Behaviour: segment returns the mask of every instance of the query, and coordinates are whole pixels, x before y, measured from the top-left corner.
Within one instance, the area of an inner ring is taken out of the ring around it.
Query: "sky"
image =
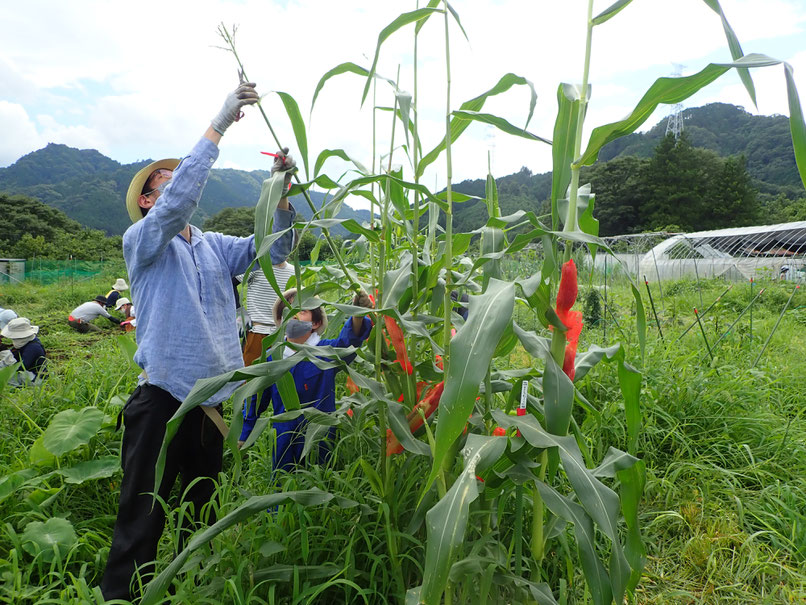
[[[348,61],[369,68],[380,31],[400,14],[414,9],[417,1],[327,0],[143,0],[133,3],[93,0],[0,2],[0,158],[0,168],[51,142],[95,149],[121,163],[187,154],[238,81],[236,61],[216,31],[220,23],[238,27],[234,42],[249,79],[257,83],[264,108],[278,137],[300,160],[289,121],[275,91],[284,91],[295,98],[307,123],[310,166],[323,149],[343,149],[367,166],[372,166],[374,112],[376,158],[387,164],[393,129],[389,111],[373,111],[372,92],[362,107],[363,78],[349,73],[327,81],[311,111],[311,101],[317,82],[331,68]],[[582,0],[452,0],[468,38],[450,21],[450,109],[490,89],[505,73],[512,72],[532,82],[539,98],[528,131],[551,139],[559,83],[580,83],[584,64],[586,3]],[[711,63],[731,61],[720,18],[701,0],[635,0],[614,18],[594,29],[589,79],[592,89],[583,142],[592,128],[625,117],[657,77],[670,76],[678,63],[687,76]],[[803,106],[806,101],[806,0],[721,0],[721,5],[746,54],[756,51],[791,63]],[[486,176],[489,163],[494,176],[505,176],[526,167],[534,173],[551,171],[550,146],[510,136],[483,124],[472,124],[453,147],[453,182]],[[417,65],[419,128],[426,152],[444,137],[447,98],[444,18],[435,14],[420,32]],[[740,105],[752,113],[788,115],[783,66],[753,70],[758,105],[756,109],[733,70],[683,103],[686,108],[719,101]],[[217,168],[268,169],[271,158],[260,153],[278,147],[256,108],[246,108],[244,119],[232,126],[223,138]],[[377,72],[398,81],[401,89],[414,92],[413,27],[408,26],[389,37],[381,48]],[[528,116],[529,88],[520,85],[489,100],[482,109],[523,127]],[[426,186],[441,189],[446,185],[446,163],[443,155],[421,179]],[[393,164],[412,177],[399,128],[395,129]],[[391,86],[381,80],[377,86],[376,106],[389,107],[394,101]],[[323,170],[336,179],[347,169],[344,161],[331,159]],[[669,113],[669,106],[661,105],[641,129],[648,129]],[[615,0],[595,0],[595,16]]]

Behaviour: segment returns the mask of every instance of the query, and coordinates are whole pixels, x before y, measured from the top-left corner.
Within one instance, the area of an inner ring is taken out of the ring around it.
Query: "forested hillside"
[[[69,217],[88,227],[101,230],[110,235],[121,235],[131,223],[123,202],[132,176],[152,159],[123,165],[93,150],[81,150],[58,144],[49,144],[44,148],[26,155],[7,168],[0,168],[0,191],[35,198],[54,208],[61,210]],[[228,169],[213,169],[192,222],[199,226],[208,218],[229,207],[253,207],[257,201],[263,180],[269,177],[269,171],[247,171]],[[369,219],[369,212],[356,212],[344,205],[339,218],[353,218],[360,221]],[[303,198],[292,200],[300,215],[307,218],[312,214]],[[311,197],[317,206],[321,205],[323,194],[311,191]],[[334,233],[347,233],[336,226]]]

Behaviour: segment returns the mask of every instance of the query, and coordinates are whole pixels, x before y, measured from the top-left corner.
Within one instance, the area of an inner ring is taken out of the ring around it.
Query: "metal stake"
[[[705,331],[696,308],[694,308],[694,312],[696,320],[701,330],[704,341],[710,358],[713,364],[714,358],[710,345],[709,345]],[[718,369],[714,368],[715,372],[719,375]]]
[[[700,314],[700,317],[703,318],[720,300],[732,287],[732,284],[716,298],[707,309]],[[684,331],[674,342],[677,342],[697,323],[696,318]]]
[[[749,304],[740,314],[735,321],[731,324],[727,330],[714,344],[714,348],[729,334],[731,330],[738,322],[748,310],[750,310],[758,298],[762,295],[765,290],[766,289],[762,288]]]
[[[659,319],[657,315],[652,295],[646,276],[644,276],[644,279],[649,298],[651,305],[652,310],[654,315],[661,339],[665,344],[665,339],[664,339]]]

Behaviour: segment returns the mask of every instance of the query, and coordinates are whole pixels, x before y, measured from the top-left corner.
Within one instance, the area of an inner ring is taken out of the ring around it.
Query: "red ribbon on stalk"
[[[578,293],[577,270],[574,261],[571,259],[563,264],[559,288],[556,301],[556,311],[557,315],[567,329],[565,334],[567,343],[566,344],[563,366],[564,373],[573,381],[575,373],[575,368],[574,364],[579,338],[583,325],[581,312],[571,310],[577,298]]]

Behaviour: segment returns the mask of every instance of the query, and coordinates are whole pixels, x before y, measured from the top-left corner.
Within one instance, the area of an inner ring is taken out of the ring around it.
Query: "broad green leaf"
[[[356,167],[358,171],[364,175],[368,174],[370,172],[359,161],[351,157],[342,149],[324,149],[319,155],[316,160],[314,168],[314,179],[318,176],[321,169],[326,160],[331,157],[337,157],[351,163]]]
[[[117,336],[117,342],[119,347],[126,358],[128,363],[135,366],[133,358],[137,350],[136,342],[127,334],[122,334]]]
[[[2,394],[12,376],[15,374],[18,369],[22,367],[20,361],[18,363],[0,368],[0,396]]]
[[[0,479],[0,503],[1,503],[31,479],[37,476],[38,472],[37,469],[27,468],[15,472]]]
[[[80,446],[88,443],[101,427],[104,415],[102,411],[96,407],[86,407],[81,410],[68,409],[60,412],[54,416],[49,425],[43,434],[43,444],[47,450],[56,456],[60,456]]]
[[[432,470],[423,492],[427,490],[438,475],[448,451],[465,426],[479,391],[479,385],[486,372],[501,336],[511,320],[514,307],[514,284],[492,279],[484,293],[470,296],[468,319],[450,342],[450,362],[444,390],[438,412],[434,461]]]
[[[784,65],[790,116],[790,128],[796,162],[804,187],[806,187],[806,126],[798,93],[795,84],[792,67],[785,63]]]
[[[415,26],[415,35],[419,33],[421,29],[425,24],[428,19],[429,19],[430,15],[417,22]],[[443,0],[429,0],[425,8],[437,8],[441,4]]]
[[[603,348],[593,343],[586,352],[577,355],[575,365],[575,381],[579,381],[596,365],[604,358],[611,359],[620,354],[623,356],[622,344],[616,344],[606,348]]]
[[[703,0],[713,11],[717,13],[720,17],[731,54],[733,60],[737,60],[744,56],[743,51],[736,35],[726,18],[718,0]],[[748,69],[737,69],[739,76],[743,83],[754,105],[757,108],[756,94],[753,82]]]
[[[404,253],[399,262],[399,266],[395,269],[386,271],[383,277],[383,298],[384,306],[389,307],[396,307],[406,290],[410,285],[412,259],[410,254]]]
[[[529,132],[524,129],[515,126],[503,118],[491,114],[465,110],[454,110],[451,114],[458,118],[489,124],[508,134],[531,140],[545,143],[551,145],[551,141],[540,136]]]
[[[516,85],[527,85],[531,91],[530,110],[525,127],[531,119],[537,96],[533,85],[529,80],[511,73],[508,73],[501,78],[497,84],[487,91],[461,105],[459,110],[468,111],[480,111],[488,97],[503,93]],[[417,168],[417,178],[421,177],[424,173],[427,166],[434,162],[446,148],[447,138],[443,137],[442,141],[422,158]],[[470,123],[466,118],[453,118],[450,123],[450,142],[454,143]]]
[[[263,513],[268,507],[272,507],[293,502],[304,507],[321,505],[331,500],[333,495],[317,489],[305,490],[259,496],[254,496],[211,526],[195,534],[182,552],[177,555],[165,570],[164,570],[146,586],[141,605],[153,605],[160,602],[172,580],[192,553],[209,542],[230,527],[241,522],[257,513]]]
[[[60,475],[64,476],[67,483],[80,484],[86,481],[96,479],[110,477],[121,469],[120,460],[118,456],[106,456],[100,458],[82,462],[72,467],[55,471]]]
[[[616,2],[607,8],[591,20],[593,26],[599,25],[607,21],[613,17],[626,7],[632,0],[617,0]]]
[[[579,125],[579,107],[581,94],[579,88],[571,84],[561,83],[558,88],[557,93],[558,109],[553,132],[552,152],[553,164],[551,197],[552,219],[552,229],[556,232],[559,228],[559,215],[557,201],[565,196],[571,181],[571,164],[575,159],[573,155],[575,138]],[[587,92],[589,97],[590,91],[590,85]]]
[[[428,571],[423,578],[423,584],[419,596],[419,602],[424,604],[439,603],[448,580],[451,566],[464,541],[470,503],[478,497],[476,467],[485,460],[492,462],[500,458],[506,447],[507,439],[470,434],[463,452],[465,459],[465,468],[446,494],[426,515],[428,534],[425,567]]]
[[[53,517],[44,522],[34,521],[27,524],[21,538],[23,548],[30,554],[34,556],[40,556],[44,562],[50,563],[57,556],[63,560],[70,549],[78,543],[78,539],[72,524],[67,519],[59,517]]]
[[[618,374],[620,386],[625,403],[625,411],[628,434],[628,451],[632,453],[636,453],[641,427],[640,392],[643,375],[621,358],[618,361]]]
[[[280,91],[276,91],[283,104],[292,126],[297,146],[297,151],[303,162],[305,170],[306,179],[309,178],[309,162],[307,137],[305,124],[296,101],[290,94]]]
[[[618,472],[628,469],[639,462],[639,459],[629,454],[611,446],[599,466],[591,472],[597,477],[601,477],[614,478]]]
[[[623,120],[595,128],[592,133],[586,149],[580,158],[574,162],[578,165],[588,165],[595,162],[602,147],[612,141],[633,132],[649,118],[660,103],[671,104],[682,102],[718,78],[732,68],[753,68],[770,66],[780,64],[781,61],[759,54],[749,54],[731,63],[710,64],[699,72],[690,76],[672,78],[664,77],[657,79],[650,87],[630,114]]]
[[[57,459],[58,458],[46,449],[43,442],[43,435],[40,435],[34,442],[29,450],[29,461],[32,465],[48,467],[56,465]]]
[[[447,6],[448,10],[455,20],[466,40],[470,40],[469,39],[460,21],[458,13],[454,9],[451,4],[446,1],[445,4]]]
[[[439,9],[433,8],[424,8],[401,14],[382,30],[379,34],[374,57],[362,95],[362,106],[366,99],[372,79],[374,75],[378,60],[381,47],[384,41],[392,34],[401,28],[411,23],[415,23],[426,18],[435,12],[443,12]]]

